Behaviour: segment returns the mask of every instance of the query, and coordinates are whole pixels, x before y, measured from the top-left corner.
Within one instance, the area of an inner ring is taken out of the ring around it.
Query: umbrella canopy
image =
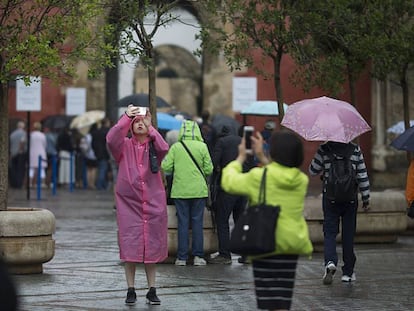
[[[387,133],[398,134],[402,134],[405,130],[405,126],[404,121],[400,121],[396,123],[389,128],[387,129]],[[413,126],[414,126],[414,120],[410,120],[410,127]]]
[[[281,123],[284,126],[291,129],[300,135],[305,139],[309,141],[332,141],[346,143],[350,142],[355,138],[364,133],[371,130],[371,128],[357,110],[347,102],[323,96],[317,98],[307,99],[294,103],[289,106]]]
[[[412,126],[405,131],[393,140],[390,144],[390,145],[398,150],[402,150],[414,152],[414,126]]]
[[[70,128],[75,128],[84,135],[89,132],[89,130],[90,126],[104,119],[105,117],[105,112],[101,110],[91,110],[79,115],[74,118],[70,124]]]
[[[44,128],[48,128],[53,131],[59,131],[69,126],[74,116],[60,115],[50,115],[41,120],[42,127]]]
[[[118,107],[128,107],[129,104],[133,104],[134,106],[149,107],[149,94],[139,93],[140,94],[135,94],[129,95],[120,99],[118,102]],[[156,98],[156,102],[157,108],[169,108],[172,106],[171,105],[167,103],[164,99],[158,96]]]
[[[181,126],[182,122],[182,120],[177,119],[169,114],[161,112],[157,112],[157,121],[158,127],[159,129],[168,130],[179,130]]]
[[[220,114],[216,114],[212,119],[212,120],[211,124],[218,134],[220,134],[222,130],[223,126],[227,126],[230,129],[231,133],[236,134],[237,136],[240,127],[241,125],[237,120],[229,116]]]
[[[277,116],[279,115],[278,102],[276,101],[253,101],[244,109],[240,112],[243,115],[254,115],[273,116]],[[284,111],[288,110],[287,109],[288,105],[284,104],[283,103]]]

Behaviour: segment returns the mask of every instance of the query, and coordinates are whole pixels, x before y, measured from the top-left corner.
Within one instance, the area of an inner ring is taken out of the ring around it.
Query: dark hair
[[[287,129],[281,129],[273,132],[271,136],[269,141],[270,147],[270,155],[273,161],[285,166],[290,167],[299,167],[303,162],[304,158],[303,145],[301,140],[297,134]]]
[[[201,114],[201,117],[203,121],[208,121],[210,117],[210,112],[207,110],[203,110]]]

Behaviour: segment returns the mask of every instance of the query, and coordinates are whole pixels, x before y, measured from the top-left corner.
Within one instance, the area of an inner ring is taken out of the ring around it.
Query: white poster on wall
[[[41,111],[41,77],[30,77],[30,85],[26,85],[21,76],[16,81],[16,111]]]
[[[245,108],[253,101],[257,100],[257,77],[233,77],[233,99],[232,106],[234,111],[240,112]]]
[[[82,114],[87,111],[86,110],[86,88],[67,88],[66,95],[66,115],[77,115]]]

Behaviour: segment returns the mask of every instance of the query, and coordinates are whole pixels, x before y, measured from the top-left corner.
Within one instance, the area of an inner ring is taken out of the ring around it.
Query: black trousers
[[[9,168],[9,178],[10,186],[13,188],[22,188],[25,176],[26,170],[26,155],[25,153],[21,153],[11,158]]]
[[[233,213],[233,218],[235,222],[238,217],[243,210],[247,202],[247,198],[243,196],[239,196],[231,195],[223,191],[220,191],[217,196],[215,203],[215,216],[217,229],[219,252],[219,254],[227,258],[231,258],[231,254],[229,248],[230,233],[229,224],[229,219],[231,214]]]

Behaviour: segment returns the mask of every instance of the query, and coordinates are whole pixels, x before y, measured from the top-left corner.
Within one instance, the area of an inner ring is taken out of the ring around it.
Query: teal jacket
[[[198,198],[204,198],[208,196],[208,190],[206,182],[204,178],[186,151],[181,142],[184,142],[202,170],[207,178],[213,172],[213,164],[207,146],[204,142],[198,124],[193,121],[187,120],[182,123],[178,137],[178,141],[171,146],[161,165],[162,170],[167,174],[173,174],[173,181],[171,191],[171,198],[179,198],[183,199]]]
[[[307,190],[309,179],[300,169],[283,166],[274,161],[267,165],[266,188],[266,203],[270,205],[280,205],[280,212],[276,232],[276,247],[275,251],[265,255],[282,254],[287,254],[310,255],[313,250],[306,221],[303,214],[304,210],[304,202]],[[264,169],[263,167],[257,167],[252,169],[246,173],[242,173],[242,165],[237,161],[232,161],[223,169],[221,183],[223,189],[229,193],[247,196],[251,205],[257,205],[261,180]]]

